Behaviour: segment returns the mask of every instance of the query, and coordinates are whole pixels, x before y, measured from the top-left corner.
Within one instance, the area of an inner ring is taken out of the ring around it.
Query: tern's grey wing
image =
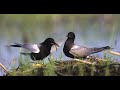
[[[41,46],[37,44],[23,44],[22,47],[30,51],[30,52],[39,53],[40,51],[39,47]]]
[[[86,47],[74,45],[73,46],[70,51],[70,53],[76,57],[86,57],[90,55],[91,53],[91,49]]]

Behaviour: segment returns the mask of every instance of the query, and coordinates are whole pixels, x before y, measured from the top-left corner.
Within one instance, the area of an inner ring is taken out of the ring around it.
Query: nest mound
[[[25,65],[21,66],[18,68],[13,70],[8,74],[6,75],[11,76],[120,76],[120,64],[119,62],[115,62],[108,60],[104,60],[96,58],[94,59],[96,60],[91,59],[93,60],[80,60],[78,61],[74,60],[58,61],[52,61],[47,64],[37,64],[27,65],[29,66]]]

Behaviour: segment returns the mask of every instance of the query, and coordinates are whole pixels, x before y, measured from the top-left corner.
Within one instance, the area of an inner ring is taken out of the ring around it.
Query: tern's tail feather
[[[23,45],[19,43],[14,43],[16,44],[10,45],[8,46],[15,47],[22,47]]]
[[[104,46],[106,47],[96,48],[92,48],[92,53],[96,53],[99,52],[110,49],[112,48],[108,46]]]

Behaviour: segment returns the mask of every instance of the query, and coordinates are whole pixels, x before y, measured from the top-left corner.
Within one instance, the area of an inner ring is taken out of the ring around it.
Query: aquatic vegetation
[[[120,74],[119,69],[120,71],[120,64],[119,62],[115,62],[111,60],[111,58],[106,56],[104,59],[105,60],[97,61],[93,60],[89,61],[86,62],[92,62],[90,63],[81,62],[84,60],[78,61],[73,60],[59,61],[55,61],[55,59],[56,58],[52,57],[49,59],[50,61],[44,64],[41,62],[35,63],[31,63],[27,61],[28,62],[23,64],[21,63],[18,68],[14,68],[9,72],[8,76],[119,76]]]

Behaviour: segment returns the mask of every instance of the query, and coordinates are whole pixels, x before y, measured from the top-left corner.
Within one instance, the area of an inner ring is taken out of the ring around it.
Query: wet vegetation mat
[[[9,73],[5,75],[8,76],[120,76],[120,63],[118,62],[116,62],[108,60],[103,60],[99,58],[96,58],[93,60],[94,59],[90,60],[91,59],[87,60],[72,60],[60,61],[50,60],[50,62],[46,64],[40,63],[35,63],[21,64],[18,68],[14,68],[10,71],[9,72]]]

